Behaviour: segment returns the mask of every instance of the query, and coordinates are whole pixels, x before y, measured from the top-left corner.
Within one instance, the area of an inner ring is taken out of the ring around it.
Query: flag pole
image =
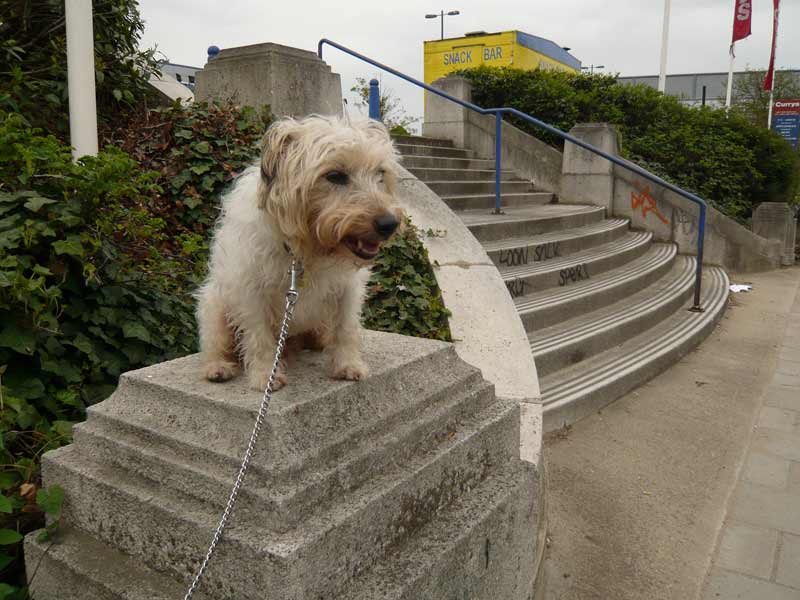
[[[764,89],[766,90],[766,81],[769,80],[769,89],[770,93],[768,111],[768,117],[767,128],[771,130],[773,108],[774,90],[775,60],[777,53],[777,43],[779,26],[780,0],[773,0],[774,10],[774,17],[773,32],[772,47],[769,68],[766,77]]]
[[[660,72],[658,86],[658,91],[664,93],[666,85],[666,76],[667,56],[668,42],[669,28],[670,8],[671,0],[665,0],[664,9],[664,16],[662,32],[662,39]]]
[[[726,101],[725,105],[726,109],[730,109],[732,95],[733,73],[735,55],[734,54],[734,44],[732,43],[730,47],[730,59],[728,79],[727,84]]]

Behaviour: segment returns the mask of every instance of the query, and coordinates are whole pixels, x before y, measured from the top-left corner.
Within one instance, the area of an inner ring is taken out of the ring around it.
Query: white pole
[[[767,129],[771,129],[772,116],[773,108],[773,104],[774,82],[774,78],[773,80],[773,88],[770,92],[768,112],[768,124]]]
[[[726,109],[730,108],[732,96],[733,73],[734,63],[734,58],[733,45],[731,45],[730,52],[730,61],[728,79],[727,84],[726,101],[725,105]]]
[[[92,9],[92,0],[65,0],[68,74],[68,84],[70,123],[70,138],[73,149],[73,160],[86,155],[96,155],[98,151],[97,118],[96,104]]]
[[[671,0],[665,0],[664,11],[664,17],[662,33],[661,61],[658,88],[658,90],[664,94],[666,85],[666,70],[667,60],[668,38],[669,30],[670,8]]]

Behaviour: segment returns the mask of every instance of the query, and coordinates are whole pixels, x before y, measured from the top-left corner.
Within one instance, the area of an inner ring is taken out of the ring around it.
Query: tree
[[[731,110],[735,113],[741,115],[753,124],[762,127],[766,127],[768,116],[770,92],[763,90],[766,71],[748,70],[741,76],[734,79],[734,90]],[[785,71],[775,71],[773,99],[790,98],[800,98],[800,77],[793,73]]]
[[[379,103],[382,120],[393,134],[408,134],[411,127],[420,121],[420,117],[412,117],[406,114],[405,110],[401,107],[400,100],[394,96],[392,90],[384,87],[381,82],[379,89]],[[355,104],[362,111],[368,110],[369,104],[369,81],[363,77],[357,77],[356,84],[349,90],[356,95]]]

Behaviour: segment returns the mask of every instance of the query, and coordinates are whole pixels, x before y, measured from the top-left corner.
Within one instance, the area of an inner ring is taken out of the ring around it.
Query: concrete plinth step
[[[552,287],[565,286],[570,273],[577,270],[586,277],[597,276],[606,271],[622,266],[640,256],[650,247],[652,236],[651,232],[627,232],[624,236],[607,243],[558,258],[526,265],[500,268],[500,273],[513,295],[522,296],[529,290],[541,290]]]
[[[529,338],[536,363],[537,373],[542,377],[591,357],[619,344],[666,318],[680,308],[692,293],[696,261],[691,257],[677,256],[671,270],[661,278],[641,291],[606,307],[584,314],[580,314],[569,320],[544,329],[537,329],[530,333]]]
[[[479,209],[487,211],[495,207],[495,194],[479,194],[477,195],[440,195],[443,201],[454,211],[462,211]],[[509,208],[526,207],[534,205],[543,205],[552,203],[555,195],[550,192],[535,192],[515,193],[502,192],[501,203],[502,211]]]
[[[625,219],[609,219],[576,228],[561,230],[529,237],[513,238],[484,243],[483,248],[498,268],[525,265],[550,260],[618,239],[628,231],[629,222]]]
[[[571,268],[559,276],[560,287],[556,289],[547,289],[519,297],[514,301],[527,331],[535,331],[572,318],[578,314],[584,314],[613,303],[639,291],[657,280],[670,269],[676,255],[676,247],[672,244],[653,244],[644,254],[629,263],[595,277],[588,268],[580,267]]]
[[[360,573],[337,594],[326,597],[344,600],[407,600],[465,598],[495,599],[521,597],[520,590],[530,590],[537,571],[534,561],[520,564],[520,557],[532,556],[536,538],[529,533],[536,530],[543,518],[543,508],[533,500],[540,494],[532,493],[541,483],[532,468],[506,469],[492,486],[480,485],[471,493],[457,500],[452,510],[425,526],[411,544],[407,543],[394,548],[383,560],[364,573]],[[503,584],[482,581],[475,576],[491,566],[505,565],[502,569],[508,576],[499,579]],[[497,536],[503,522],[515,524],[504,529],[514,534]],[[520,490],[527,499],[523,505],[518,499]]]
[[[474,151],[460,148],[445,147],[432,145],[404,144],[395,144],[395,148],[403,155],[424,156],[430,156],[450,158],[471,158],[475,157]]]
[[[494,173],[495,161],[491,159],[447,157],[442,157],[430,155],[405,155],[401,157],[401,162],[407,169],[418,168],[438,168],[468,170],[473,169],[488,170]]]
[[[148,568],[138,559],[131,557],[79,530],[62,526],[53,541],[41,542],[37,540],[39,532],[33,532],[25,538],[25,552],[31,597],[40,600],[180,600],[186,593],[189,582],[188,576],[185,583]],[[197,600],[221,600],[200,589],[194,596]]]
[[[494,214],[487,209],[462,211],[457,213],[464,223],[479,241],[486,242],[537,235],[554,231],[578,227],[602,221],[605,214],[605,208],[596,206],[548,204],[535,206],[503,209],[503,214]]]
[[[277,530],[286,530],[297,525],[312,513],[325,510],[332,499],[337,499],[361,486],[377,472],[421,454],[440,444],[443,433],[457,430],[459,424],[470,420],[493,400],[490,386],[477,377],[465,380],[463,388],[450,389],[438,398],[431,396],[429,405],[378,432],[361,436],[355,444],[323,452],[300,468],[285,468],[281,470],[266,470],[253,465],[239,504],[260,513],[265,525]],[[74,440],[88,450],[127,470],[215,506],[217,510],[222,508],[242,457],[222,456],[202,447],[177,443],[175,439],[150,429],[95,414],[89,421],[76,427]]]
[[[433,168],[407,167],[410,172],[423,182],[432,181],[494,181],[495,175],[495,169],[441,168]],[[521,180],[519,176],[513,171],[507,170],[501,172],[501,180],[508,181]]]
[[[681,309],[651,328],[617,346],[569,368],[556,372],[541,379],[541,386],[544,402],[544,430],[550,431],[574,422],[597,410],[650,379],[674,363],[702,341],[711,331],[723,312],[727,302],[729,281],[724,271],[715,267],[706,267],[701,303],[705,310],[701,313],[688,311],[692,301],[684,303]]]
[[[412,145],[438,146],[443,147],[452,148],[453,144],[452,140],[410,135],[391,135],[392,138],[395,144]]]
[[[310,515],[296,530],[278,534],[264,525],[265,511],[257,506],[250,510],[239,507],[206,577],[210,588],[222,590],[222,596],[246,600],[261,598],[262,589],[291,590],[292,573],[304,575],[293,582],[297,594],[287,593],[286,597],[311,599],[347,582],[353,575],[352,564],[367,568],[432,520],[449,511],[450,504],[484,484],[493,487],[504,465],[516,464],[519,440],[519,409],[514,402],[497,402],[472,419],[466,421],[453,431],[443,431],[438,445],[373,474],[374,479],[354,492],[339,494],[337,506],[323,514]],[[64,519],[77,528],[140,559],[149,567],[180,579],[195,569],[211,538],[219,514],[206,505],[159,482],[138,475],[109,462],[106,455],[94,456],[78,443],[47,454],[43,472],[48,482],[61,484],[66,494]]]

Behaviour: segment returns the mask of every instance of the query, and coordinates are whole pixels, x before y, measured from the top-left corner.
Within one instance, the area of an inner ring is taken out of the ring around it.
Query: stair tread
[[[560,257],[513,267],[501,267],[500,272],[503,280],[508,281],[554,271],[558,271],[573,266],[584,264],[588,264],[611,257],[622,252],[649,244],[652,238],[652,232],[627,232],[625,235],[613,241]]]
[[[541,386],[545,410],[557,404],[566,404],[594,389],[602,387],[604,383],[614,380],[655,360],[660,356],[669,352],[678,344],[687,340],[715,319],[724,308],[728,295],[728,278],[724,271],[717,267],[706,267],[702,297],[704,312],[698,313],[687,310],[691,305],[691,301],[685,302],[683,308],[651,328],[617,346],[595,356],[542,378]]]
[[[633,295],[622,299],[617,302],[588,313],[578,315],[571,319],[543,329],[530,332],[528,337],[532,351],[535,357],[560,346],[587,338],[607,329],[617,327],[624,322],[633,320],[645,313],[658,310],[659,307],[669,302],[671,298],[682,293],[691,286],[694,280],[694,272],[695,260],[691,257],[681,255],[676,257],[675,263],[670,271],[656,283]]]
[[[473,209],[462,211],[456,213],[467,226],[491,224],[495,223],[518,222],[543,220],[580,214],[603,212],[604,208],[591,205],[572,205],[550,204],[548,205],[538,205],[529,207],[509,208],[504,209],[504,214],[496,215],[484,209]]]
[[[578,297],[587,296],[602,290],[615,287],[652,271],[673,260],[676,254],[676,248],[673,244],[655,243],[642,256],[622,266],[603,273],[588,280],[575,283],[555,290],[551,288],[521,296],[515,300],[518,312],[527,312],[573,300]]]
[[[440,194],[440,198],[444,200],[472,199],[475,198],[488,198],[495,199],[495,193],[490,193],[488,194]],[[532,191],[520,192],[501,192],[501,198],[519,197],[544,195],[549,196],[553,196],[552,192],[537,190],[530,190]],[[484,209],[470,209],[463,211],[457,211],[458,216],[462,215],[470,210],[476,210],[486,212],[487,209],[483,208]],[[502,210],[508,211],[513,209],[513,207],[506,207]],[[427,184],[428,182],[423,182]]]
[[[628,219],[608,219],[599,222],[572,228],[559,230],[547,233],[524,237],[509,238],[482,243],[483,248],[487,252],[506,250],[529,246],[536,246],[547,243],[560,242],[570,239],[574,239],[597,233],[620,228],[627,228],[629,223]],[[538,192],[542,194],[551,192]]]

